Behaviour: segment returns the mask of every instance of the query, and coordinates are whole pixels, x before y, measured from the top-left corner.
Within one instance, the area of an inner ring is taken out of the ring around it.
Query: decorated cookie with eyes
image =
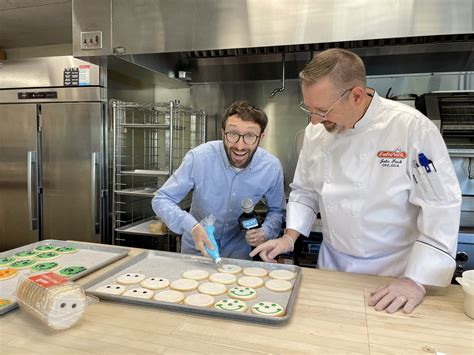
[[[157,290],[165,288],[169,286],[170,285],[170,281],[168,279],[159,277],[151,277],[142,281],[140,284],[142,287],[147,288],[153,290]]]
[[[59,247],[54,250],[59,253],[64,254],[74,253],[80,251],[77,248],[73,247]]]
[[[34,256],[39,253],[36,251],[23,251],[15,254],[15,258],[16,257],[20,259],[28,259],[34,257]]]
[[[32,266],[31,269],[33,272],[48,271],[54,270],[58,268],[59,268],[59,264],[55,262],[44,262],[42,263],[38,263]]]
[[[10,268],[19,269],[17,270],[25,269],[30,267],[36,263],[36,260],[32,259],[20,259],[22,260],[18,260],[10,264],[9,265]]]
[[[116,280],[118,283],[126,285],[137,284],[144,280],[147,277],[143,274],[139,273],[125,273],[127,274],[120,275]]]
[[[152,298],[154,294],[151,290],[143,288],[134,288],[129,290],[128,290],[122,295],[124,296],[136,298],[145,299],[150,299]]]
[[[59,257],[60,255],[59,253],[52,251],[48,251],[50,252],[43,252],[36,255],[35,256],[36,259],[41,260],[49,260],[54,259]]]
[[[14,257],[3,257],[5,258],[0,258],[0,267],[5,266],[14,262],[17,259]]]
[[[63,276],[70,277],[74,276],[82,272],[87,270],[85,267],[81,266],[72,266],[61,269],[59,272],[59,274]]]
[[[35,251],[42,252],[51,251],[56,249],[57,248],[56,246],[48,245],[42,245],[37,247],[36,246]]]
[[[70,328],[73,325],[81,318],[85,310],[86,304],[86,298],[84,294],[78,290],[70,290],[72,291],[63,292],[56,294],[50,301],[46,309],[45,320],[50,327],[55,330],[61,330]]]
[[[244,312],[248,309],[248,307],[246,303],[241,300],[235,299],[224,299],[214,304],[214,308],[223,310],[227,311]]]
[[[107,294],[118,295],[122,295],[126,290],[126,288],[124,286],[115,284],[108,284],[95,289],[95,292],[98,292]]]
[[[259,315],[261,315],[271,317],[279,317],[284,315],[285,313],[285,309],[280,305],[276,303],[270,302],[259,302],[254,305],[253,305],[251,309],[252,313]]]
[[[250,287],[235,286],[237,287],[234,287],[228,291],[228,296],[229,296],[235,299],[246,300],[251,300],[256,298],[257,296],[257,291]]]

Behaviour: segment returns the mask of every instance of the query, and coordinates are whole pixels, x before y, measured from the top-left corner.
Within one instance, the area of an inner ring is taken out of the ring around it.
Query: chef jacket
[[[404,104],[382,98],[375,93],[366,112],[353,128],[339,133],[330,133],[320,124],[307,126],[303,146],[301,150],[287,207],[287,227],[308,236],[317,213],[321,214],[323,241],[319,255],[318,264],[320,268],[384,276],[408,277],[421,284],[443,286],[449,285],[456,266],[455,257],[460,218],[461,192],[446,146],[438,129],[429,119],[418,111]],[[418,156],[422,152],[430,161],[429,174],[422,165]]]
[[[181,252],[189,254],[199,254],[195,247],[191,232],[195,224],[212,214],[216,218],[214,235],[219,248],[221,257],[248,259],[251,248],[245,238],[245,231],[240,230],[238,220],[243,211],[241,207],[242,200],[247,197],[251,198],[255,206],[264,197],[267,213],[262,227],[267,239],[273,239],[280,235],[282,221],[285,213],[285,201],[282,166],[279,160],[274,156],[262,148],[258,147],[248,166],[243,169],[236,169],[230,164],[225,151],[223,141],[213,141],[202,144],[187,153],[178,169],[156,193],[152,201],[152,205],[156,214],[161,217],[170,229],[176,233],[182,234],[181,243]],[[191,190],[193,191],[192,202],[189,214],[177,205]]]

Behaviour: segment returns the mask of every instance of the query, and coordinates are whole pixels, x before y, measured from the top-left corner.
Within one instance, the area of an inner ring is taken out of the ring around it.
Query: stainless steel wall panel
[[[28,89],[6,90],[0,90],[0,102],[5,103],[26,103],[49,102],[68,102],[77,101],[81,102],[98,101],[106,101],[106,90],[101,87],[72,87],[66,88],[46,88]],[[44,92],[57,92],[57,98],[51,99],[24,99],[18,100],[18,93],[42,93]]]
[[[31,230],[32,218],[37,218],[36,179],[35,171],[38,163],[34,161],[28,162],[28,152],[36,152],[36,105],[29,104],[23,105],[0,104],[0,111],[0,242],[0,252],[22,245],[38,242],[39,234],[39,229]],[[31,187],[31,195],[28,194],[28,187]]]

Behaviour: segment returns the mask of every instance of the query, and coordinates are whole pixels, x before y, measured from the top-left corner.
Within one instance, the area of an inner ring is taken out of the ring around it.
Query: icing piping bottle
[[[202,222],[204,222],[204,226],[207,233],[209,239],[214,248],[213,250],[209,249],[205,244],[205,248],[207,252],[212,259],[216,264],[218,267],[222,267],[222,259],[220,256],[219,249],[216,241],[214,235],[215,228],[214,224],[215,218],[211,215]]]

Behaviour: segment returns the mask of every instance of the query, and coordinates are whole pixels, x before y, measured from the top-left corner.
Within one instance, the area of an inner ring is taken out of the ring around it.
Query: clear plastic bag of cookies
[[[53,272],[48,273],[32,274],[21,276],[18,282],[15,295],[20,308],[39,320],[51,330],[63,330],[68,329],[76,324],[82,317],[87,306],[98,303],[98,298],[91,296],[86,296],[82,287],[70,280]]]
[[[148,228],[150,232],[155,234],[162,235],[166,235],[168,232],[168,228],[166,224],[162,220],[157,217],[155,217],[155,219],[151,222],[149,223]]]

